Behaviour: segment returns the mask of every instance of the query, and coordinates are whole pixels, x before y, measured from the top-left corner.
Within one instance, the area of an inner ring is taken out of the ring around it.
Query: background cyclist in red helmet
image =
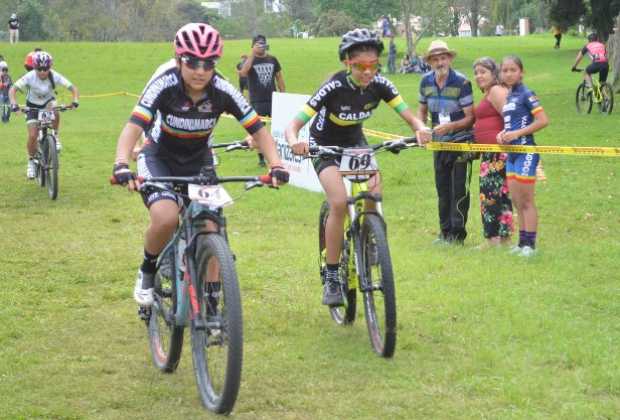
[[[217,30],[204,23],[189,23],[177,31],[174,42],[175,59],[159,67],[145,88],[118,140],[113,176],[117,182],[135,191],[139,186],[139,179],[154,176],[188,176],[197,175],[203,167],[214,164],[210,144],[213,131],[221,114],[225,112],[232,114],[248,132],[269,161],[270,171],[274,184],[288,182],[288,172],[283,168],[272,137],[263,124],[254,110],[237,90],[215,71],[216,62],[222,55],[223,42]],[[153,280],[158,256],[176,229],[179,213],[182,205],[174,195],[165,192],[143,193],[143,200],[149,211],[150,223],[145,233],[144,257],[136,279],[134,298],[141,306],[150,306],[153,301]],[[145,145],[138,156],[138,180],[128,167],[133,146],[145,131],[146,135]]]

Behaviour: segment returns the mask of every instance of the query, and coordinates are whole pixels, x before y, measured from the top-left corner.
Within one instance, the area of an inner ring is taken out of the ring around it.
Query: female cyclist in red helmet
[[[253,138],[270,163],[270,173],[276,184],[288,181],[288,172],[283,168],[272,137],[245,98],[227,81],[215,72],[216,61],[222,56],[223,42],[217,30],[204,23],[189,23],[179,29],[174,39],[175,59],[159,67],[146,86],[118,140],[113,176],[119,184],[128,185],[129,190],[137,190],[140,178],[163,176],[196,176],[202,167],[213,164],[213,159],[210,144],[213,131],[221,114],[225,112],[233,115]],[[142,306],[150,306],[153,301],[153,281],[157,258],[176,228],[181,205],[174,195],[163,192],[143,194],[144,202],[149,211],[150,223],[145,235],[144,258],[136,279],[134,298]],[[145,144],[137,159],[138,179],[134,177],[128,166],[133,147],[145,131],[146,135]]]

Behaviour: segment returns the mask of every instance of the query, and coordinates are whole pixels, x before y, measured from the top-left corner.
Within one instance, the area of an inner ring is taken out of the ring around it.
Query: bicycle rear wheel
[[[591,112],[592,108],[592,92],[588,90],[584,81],[578,87],[576,93],[576,106],[578,113],[585,114]]]
[[[151,309],[148,325],[149,343],[153,362],[158,369],[168,373],[175,372],[181,357],[183,342],[183,327],[175,326],[175,316],[177,300],[174,276],[175,269],[174,262],[174,251],[172,247],[161,257],[155,277],[154,294],[154,302]]]
[[[45,144],[47,149],[47,158],[44,167],[43,167],[45,174],[48,191],[48,195],[50,199],[55,200],[58,195],[58,174],[59,162],[56,147],[56,140],[54,136],[48,135],[45,140]]]
[[[396,342],[396,310],[395,291],[391,259],[383,220],[377,214],[365,214],[362,226],[361,237],[358,252],[361,252],[362,270],[360,277],[361,288],[364,298],[365,314],[371,345],[378,355],[388,358],[393,356]]]
[[[340,279],[343,285],[344,306],[329,307],[330,315],[335,322],[340,325],[352,324],[355,320],[356,308],[356,289],[349,287],[349,269],[350,247],[348,243],[343,240],[343,244],[339,266]],[[329,212],[329,204],[325,201],[322,205],[319,217],[319,265],[321,277],[323,276],[326,263],[325,259],[326,251],[325,229]]]
[[[613,109],[614,101],[614,96],[612,87],[606,83],[601,83],[600,87],[601,95],[601,102],[598,104],[600,113],[612,114],[611,113]]]
[[[200,396],[204,406],[215,413],[226,414],[231,412],[235,403],[240,385],[242,365],[242,348],[243,344],[241,300],[238,282],[232,254],[225,239],[219,234],[212,233],[199,236],[197,246],[197,278],[195,282],[202,317],[206,320],[206,326],[200,328],[193,321],[191,330],[192,334],[192,355],[195,375]],[[208,267],[218,272],[216,282],[207,282]]]

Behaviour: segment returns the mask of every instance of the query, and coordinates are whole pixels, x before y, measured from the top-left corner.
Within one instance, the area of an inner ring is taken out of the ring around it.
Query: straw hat
[[[425,60],[428,60],[431,56],[435,55],[444,54],[448,54],[455,58],[457,52],[449,49],[447,43],[441,40],[434,40],[430,44],[424,57]]]

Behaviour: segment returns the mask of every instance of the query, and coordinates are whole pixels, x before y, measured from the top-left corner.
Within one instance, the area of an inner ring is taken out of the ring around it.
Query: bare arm
[[[544,110],[541,110],[534,115],[534,121],[529,125],[523,128],[517,130],[511,131],[503,131],[498,134],[498,143],[508,143],[520,137],[532,134],[542,129],[548,125],[549,121]]]
[[[404,121],[406,121],[411,128],[413,132],[420,130],[424,130],[427,128],[423,122],[413,113],[411,109],[407,109],[399,114]]]
[[[495,110],[501,115],[505,104],[508,93],[508,89],[504,87],[499,85],[494,85],[490,90],[487,98],[492,105]]]
[[[285,85],[282,73],[282,71],[280,71],[276,73],[276,77],[277,87],[279,92],[285,92]]]
[[[16,97],[16,93],[17,89],[14,85],[10,87],[8,93],[11,106],[17,104]]]
[[[575,62],[573,66],[573,68],[576,68],[578,64],[579,64],[583,57],[583,55],[581,51],[579,51],[575,60]]]
[[[72,92],[72,101],[74,102],[78,102],[79,100],[79,91],[77,87],[78,86],[73,85],[67,89]]]
[[[247,59],[243,64],[239,70],[239,75],[243,77],[247,77],[249,72],[251,68],[255,57],[253,49]]]
[[[424,123],[426,123],[428,119],[428,108],[427,104],[420,104],[420,105],[417,112],[417,118],[423,122]]]
[[[308,152],[308,143],[298,139],[298,134],[301,129],[305,124],[303,121],[297,118],[293,118],[285,130],[285,137],[294,154],[299,155],[306,155]]]
[[[132,150],[143,132],[143,129],[139,126],[131,122],[128,122],[123,129],[118,139],[117,146],[115,164],[128,164],[130,159]]]
[[[261,152],[267,159],[271,167],[278,166],[282,166],[282,162],[275,146],[275,142],[271,134],[267,130],[264,126],[253,134],[252,137]]]

